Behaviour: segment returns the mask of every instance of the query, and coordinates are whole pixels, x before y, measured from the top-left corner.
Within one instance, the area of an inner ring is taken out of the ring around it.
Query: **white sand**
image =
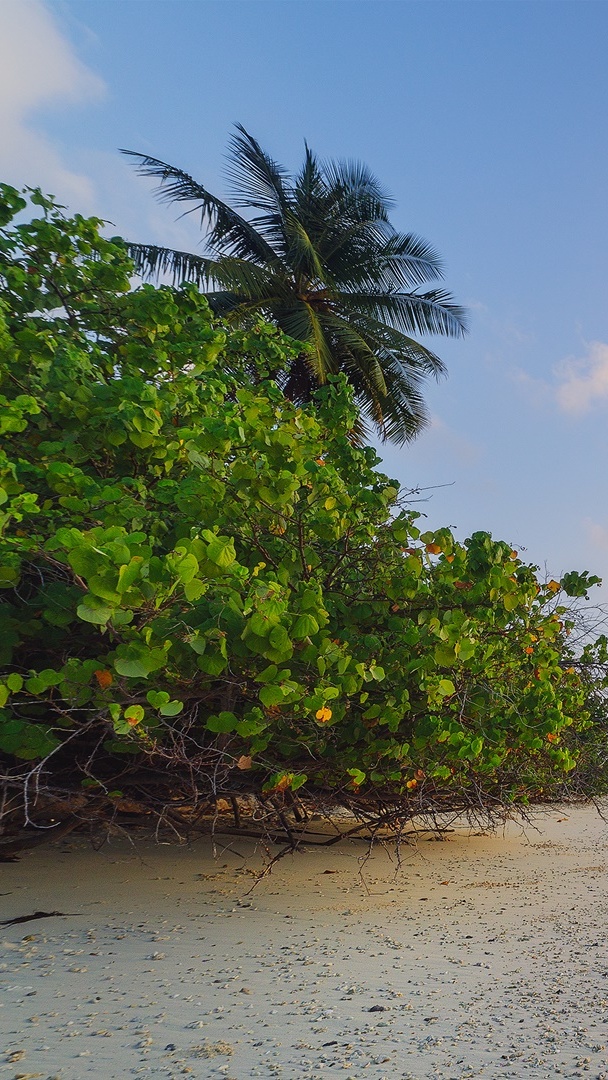
[[[79,913],[0,928],[0,1079],[41,1078],[120,1080],[130,1076],[238,1080],[258,1077],[391,1080],[480,1077],[608,1077],[608,827],[592,808],[551,812],[532,829],[490,837],[453,834],[444,843],[421,840],[397,874],[388,852],[378,847],[361,867],[362,845],[310,851],[285,859],[249,894],[260,860],[249,841],[236,841],[214,863],[208,843],[189,849],[113,840],[97,852],[81,839],[26,854],[19,863],[0,865],[0,918],[5,919],[41,910]]]

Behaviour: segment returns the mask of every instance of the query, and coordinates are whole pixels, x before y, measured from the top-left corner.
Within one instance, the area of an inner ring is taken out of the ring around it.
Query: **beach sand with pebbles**
[[[366,860],[363,846],[353,842],[329,849],[313,848],[283,859],[252,889],[263,860],[251,841],[232,839],[214,855],[208,842],[182,847],[110,839],[98,852],[79,837],[25,854],[21,861],[0,866],[0,917],[4,920],[42,911],[67,913],[0,927],[0,1079],[121,1080],[128,1077],[212,1080],[358,1078],[369,1080],[574,1077],[608,1077],[608,826],[592,807],[549,811],[524,830],[514,825],[494,836],[455,831],[439,843],[422,834],[396,867],[394,850],[377,846]]]

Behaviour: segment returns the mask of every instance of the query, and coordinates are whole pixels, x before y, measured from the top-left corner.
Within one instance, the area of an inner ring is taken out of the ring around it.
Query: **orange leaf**
[[[107,689],[113,682],[113,676],[111,672],[107,670],[100,669],[93,672],[101,689]]]
[[[241,755],[236,764],[238,769],[245,771],[252,768],[252,757],[247,755]]]
[[[551,593],[555,593],[560,590],[561,586],[560,586],[559,582],[555,581],[556,580],[552,580],[547,583],[546,587]]]
[[[316,719],[323,723],[328,721],[332,716],[332,710],[325,706],[316,712]]]
[[[417,787],[418,781],[415,779],[410,779],[406,784],[406,788],[410,790],[415,789],[413,788]]]
[[[291,786],[291,782],[292,784],[294,774],[290,773],[285,773],[287,774],[283,774],[275,786],[273,791],[281,793]]]
[[[547,735],[547,740],[552,743],[559,741],[559,736],[556,734],[550,733],[548,734]]]
[[[441,551],[441,546],[435,543],[430,543],[426,545],[426,551],[430,554],[439,554]]]
[[[529,646],[524,649],[524,652],[528,655],[532,655],[534,651],[533,646]]]

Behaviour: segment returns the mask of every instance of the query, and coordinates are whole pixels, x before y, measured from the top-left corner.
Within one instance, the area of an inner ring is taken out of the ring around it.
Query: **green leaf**
[[[330,700],[338,698],[340,694],[340,689],[336,687],[331,686],[328,686],[321,688],[320,693],[324,700]]]
[[[281,651],[291,648],[291,642],[288,634],[285,628],[281,625],[275,625],[272,629],[269,635],[269,641],[274,650]]]
[[[184,584],[192,582],[199,570],[199,565],[198,561],[194,555],[190,553],[184,555],[177,564],[176,570],[180,581]]]
[[[131,678],[141,677],[146,678],[153,671],[159,670],[166,664],[166,654],[164,649],[156,648],[147,648],[142,645],[132,645],[128,646],[120,645],[117,650],[118,655],[114,662],[114,668],[118,674]]]
[[[225,569],[231,566],[234,562],[236,558],[236,554],[232,538],[220,536],[216,536],[209,544],[207,550],[207,558],[212,562],[221,568]]]
[[[231,733],[235,731],[238,725],[237,717],[233,713],[224,711],[217,715],[213,715],[208,718],[205,725],[208,731],[218,733]]]
[[[157,708],[168,703],[170,699],[170,695],[163,691],[149,690],[146,695],[147,700],[152,707]]]
[[[454,648],[446,645],[439,645],[435,647],[434,656],[436,664],[441,667],[452,666],[456,663],[457,658]]]
[[[124,714],[125,720],[131,720],[137,723],[141,721],[144,718],[145,712],[142,706],[134,705],[125,709]]]
[[[262,683],[269,683],[273,682],[278,674],[279,670],[277,666],[273,664],[270,664],[255,676],[255,681]]]
[[[160,715],[167,717],[173,717],[178,715],[183,711],[184,703],[178,700],[174,700],[162,705],[159,708]]]
[[[319,625],[316,619],[308,613],[304,613],[298,617],[291,631],[291,635],[295,640],[300,640],[313,635],[319,631]]]
[[[366,779],[366,773],[358,768],[349,768],[347,771],[348,775],[351,776],[353,783],[358,786],[362,785]]]
[[[284,698],[283,691],[280,686],[269,684],[261,688],[259,692],[259,697],[262,703],[267,707],[271,707],[283,702]]]
[[[77,608],[77,615],[82,620],[94,624],[104,625],[111,619],[115,609],[102,603],[95,597],[88,594]]]
[[[207,591],[208,587],[207,583],[195,578],[184,585],[184,594],[186,599],[190,602],[194,602],[200,599]]]
[[[445,697],[452,696],[456,692],[454,684],[451,680],[446,679],[442,679],[439,683],[438,688],[438,692],[441,696]]]
[[[221,674],[227,666],[227,659],[218,654],[206,654],[198,657],[197,666],[206,673],[211,676],[216,676]]]
[[[203,655],[206,650],[208,644],[207,639],[197,634],[195,634],[187,638],[187,642],[192,650],[199,655]]]
[[[151,670],[147,664],[140,659],[125,659],[119,658],[114,663],[114,667],[118,674],[128,678],[147,678]]]
[[[5,719],[0,714],[0,749],[22,760],[29,761],[45,758],[60,745],[60,740],[53,735],[49,728],[42,724],[35,724],[15,718]]]
[[[251,617],[248,623],[248,627],[251,631],[253,633],[260,637],[268,637],[271,631],[276,624],[275,621],[269,620],[267,616],[260,612],[255,612]]]

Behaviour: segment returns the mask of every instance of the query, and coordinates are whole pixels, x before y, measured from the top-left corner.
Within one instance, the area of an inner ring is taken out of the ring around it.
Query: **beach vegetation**
[[[0,803],[5,845],[31,836],[51,838],[60,828],[148,821],[182,836],[213,826],[285,837],[293,845],[325,814],[337,836],[336,816],[345,815],[351,831],[401,830],[417,815],[438,822],[461,812],[489,822],[540,799],[597,793],[604,782],[605,728],[603,701],[605,638],[578,651],[571,645],[571,598],[584,597],[598,579],[578,572],[547,580],[510,545],[481,530],[461,541],[447,528],[428,530],[409,493],[381,471],[377,452],[352,440],[360,413],[345,373],[330,373],[306,405],[285,396],[282,379],[309,344],[289,337],[268,321],[240,327],[218,320],[195,284],[131,287],[133,265],[124,242],[101,236],[102,221],[67,215],[49,196],[0,187]]]

